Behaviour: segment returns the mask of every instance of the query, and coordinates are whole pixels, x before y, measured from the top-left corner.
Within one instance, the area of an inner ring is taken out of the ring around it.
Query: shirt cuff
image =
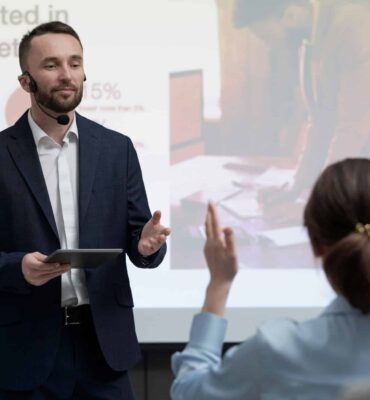
[[[221,355],[222,350],[222,346],[226,335],[227,324],[227,320],[221,317],[211,313],[200,313],[194,317],[191,329],[190,336],[190,344],[194,346],[209,350],[213,353]]]

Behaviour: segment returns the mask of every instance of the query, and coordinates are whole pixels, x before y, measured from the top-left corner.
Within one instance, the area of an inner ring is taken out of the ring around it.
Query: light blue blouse
[[[248,339],[238,346],[231,347],[221,359],[222,347],[227,325],[226,320],[213,314],[201,313],[194,317],[189,342],[183,351],[172,355],[172,368],[176,377],[171,389],[171,399],[176,400],[211,400],[216,399],[251,400],[255,399],[272,400],[332,400],[337,399],[342,387],[359,379],[370,378],[370,315],[365,315],[353,307],[342,297],[338,297],[316,318],[303,322],[284,319],[270,321],[262,325],[254,336]]]

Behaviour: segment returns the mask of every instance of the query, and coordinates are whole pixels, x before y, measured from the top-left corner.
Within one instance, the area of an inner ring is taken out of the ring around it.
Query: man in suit
[[[99,125],[77,114],[75,110],[81,100],[84,80],[83,49],[77,33],[69,26],[60,22],[50,22],[38,26],[24,36],[20,44],[19,54],[22,73],[19,77],[20,85],[31,95],[31,107],[15,124],[0,133],[0,399],[134,399],[126,370],[138,361],[139,353],[132,312],[133,303],[125,260],[125,252],[137,267],[156,268],[163,259],[166,251],[165,241],[171,230],[161,225],[159,210],[151,218],[137,155],[129,138]],[[97,268],[71,269],[70,265],[44,263],[45,257],[58,248],[124,248],[124,253],[113,261],[106,262]]]

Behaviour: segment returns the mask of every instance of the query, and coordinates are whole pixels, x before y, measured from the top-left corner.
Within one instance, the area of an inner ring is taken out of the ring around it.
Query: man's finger
[[[43,262],[47,257],[47,256],[39,252],[34,252],[36,253],[33,253],[34,258],[38,261]]]
[[[149,242],[151,247],[157,245],[157,239],[153,237],[149,239]]]
[[[162,235],[169,236],[171,232],[171,228],[165,228],[159,233]]]
[[[39,276],[37,277],[47,278],[47,277],[56,275],[57,276],[62,274],[70,270],[70,269],[69,265],[68,267],[61,267],[52,271],[48,270],[49,271],[40,271],[37,275]]]
[[[28,266],[28,268],[29,268],[36,271],[54,271],[59,268],[63,268],[71,266],[70,265],[70,263],[61,263],[57,262],[49,263],[39,262],[41,263],[33,263]]]
[[[35,282],[32,284],[41,285],[42,285],[46,283],[52,279],[59,277],[63,272],[55,272],[55,273],[47,275],[45,275],[37,279],[32,280]]]
[[[161,246],[166,240],[166,235],[162,234],[158,237],[157,242],[157,244]]]
[[[159,223],[160,221],[161,215],[161,211],[158,210],[154,212],[152,219],[153,224],[155,225]]]
[[[30,266],[29,268],[32,270],[36,272],[51,272],[55,271],[61,267],[61,264],[59,263],[38,263],[40,264],[35,264]]]

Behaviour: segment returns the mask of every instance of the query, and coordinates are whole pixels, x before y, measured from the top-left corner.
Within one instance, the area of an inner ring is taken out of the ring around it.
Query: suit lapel
[[[25,113],[17,122],[12,129],[13,129],[11,136],[13,140],[10,140],[8,146],[9,151],[19,171],[23,177],[32,193],[42,210],[49,224],[57,238],[59,238],[57,229],[50,201],[46,185],[33,136],[27,120],[27,113]]]
[[[100,142],[98,133],[94,124],[87,119],[82,117],[76,113],[77,123],[79,138],[79,220],[81,225],[86,214],[92,191],[94,179],[99,157],[99,144]]]

